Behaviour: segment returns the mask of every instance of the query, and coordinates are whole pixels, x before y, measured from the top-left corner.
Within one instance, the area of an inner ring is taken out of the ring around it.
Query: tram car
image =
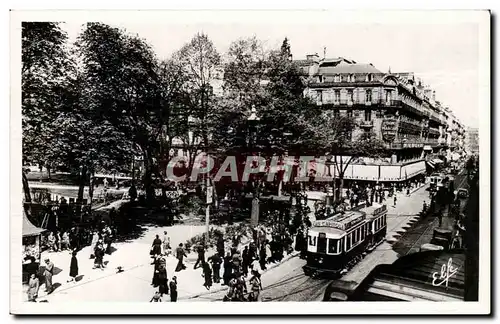
[[[359,211],[349,211],[337,214],[327,219],[323,220],[314,221],[311,228],[308,230],[307,241],[306,264],[303,269],[305,275],[314,277],[325,276],[339,278],[350,269],[368,253],[374,250],[376,246],[384,241],[387,231],[387,209],[386,205],[373,204],[375,205]]]

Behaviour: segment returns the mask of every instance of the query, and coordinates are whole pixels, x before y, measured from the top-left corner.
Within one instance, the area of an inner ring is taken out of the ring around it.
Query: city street
[[[262,276],[263,290],[261,294],[263,301],[322,301],[324,292],[331,280],[325,279],[314,279],[304,275],[302,268],[306,263],[306,261],[296,257],[269,271]],[[386,239],[389,241],[395,241],[400,234],[410,227],[410,223],[416,221],[418,218],[417,214],[421,211],[423,202],[425,201],[429,202],[427,185],[412,193],[410,198],[403,194],[399,194],[397,206],[389,205],[387,218],[388,232]],[[368,255],[341,279],[360,283],[372,269],[379,264],[394,262],[398,257],[397,253],[393,251],[390,243],[384,241],[378,248]],[[192,300],[201,301],[221,301],[226,291],[202,296]]]

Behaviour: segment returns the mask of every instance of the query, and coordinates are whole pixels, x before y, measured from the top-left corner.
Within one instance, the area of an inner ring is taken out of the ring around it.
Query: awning
[[[436,159],[438,158],[432,160],[432,162],[436,164],[444,163],[445,162],[440,159]]]
[[[45,231],[45,229],[39,228],[32,224],[27,217],[24,211],[23,212],[23,224],[22,231],[23,237],[30,236],[35,236],[40,234]]]

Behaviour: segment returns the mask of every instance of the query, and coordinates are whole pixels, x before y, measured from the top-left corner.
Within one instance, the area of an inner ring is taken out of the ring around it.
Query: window
[[[373,81],[373,75],[372,74],[368,74],[366,77],[366,82],[370,82]]]
[[[364,224],[361,229],[361,240],[364,240],[365,236],[365,232],[366,228]]]
[[[353,117],[353,113],[352,109],[348,109],[347,111],[347,115],[350,119],[351,118]]]
[[[340,75],[335,75],[334,78],[334,82],[341,82],[341,80]]]
[[[372,119],[371,114],[371,110],[365,110],[364,114],[365,116],[365,121],[371,121]]]
[[[354,75],[350,75],[350,82],[355,82],[356,80],[355,76]]]
[[[309,245],[314,246],[316,246],[316,236],[312,237],[314,236],[309,235]]]
[[[348,90],[347,96],[348,100],[348,101],[353,102],[353,90]]]
[[[391,103],[392,95],[392,91],[390,90],[386,90],[386,103],[389,104]]]
[[[324,76],[320,75],[318,77],[318,82],[321,83],[323,82],[323,77]]]
[[[323,101],[323,91],[317,91],[317,101],[318,103],[322,103]]]
[[[366,98],[365,96],[366,102],[370,102],[371,104],[372,100],[372,91],[370,90],[366,90]]]
[[[358,239],[357,230],[355,230],[352,232],[352,236],[353,238],[352,243],[353,245],[356,244],[356,243]]]
[[[329,239],[328,242],[328,253],[330,253],[334,254],[338,253],[338,240],[333,239]]]
[[[338,102],[336,103],[340,102],[340,90],[335,90],[334,94],[334,98],[335,102]]]
[[[350,250],[351,246],[352,233],[347,236],[346,237],[346,251]]]

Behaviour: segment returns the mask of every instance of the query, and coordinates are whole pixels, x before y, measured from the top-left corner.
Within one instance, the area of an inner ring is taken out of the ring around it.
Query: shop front
[[[32,224],[29,220],[23,211],[22,246],[23,274],[23,282],[27,281],[32,273],[36,273],[40,264],[41,249],[40,247],[41,235],[45,230],[37,227]]]

